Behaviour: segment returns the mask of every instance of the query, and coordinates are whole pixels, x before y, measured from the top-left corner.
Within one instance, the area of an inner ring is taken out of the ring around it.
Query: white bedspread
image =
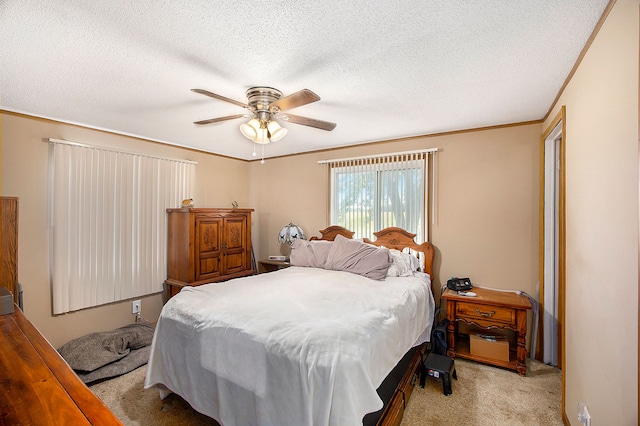
[[[269,425],[361,425],[363,416],[383,407],[375,390],[390,371],[410,348],[427,340],[432,324],[434,303],[427,274],[420,277],[399,277],[376,281],[351,273],[313,268],[291,267],[278,271],[225,282],[185,288],[164,306],[156,328],[144,388],[160,384],[183,397],[197,410],[221,422],[224,426]]]

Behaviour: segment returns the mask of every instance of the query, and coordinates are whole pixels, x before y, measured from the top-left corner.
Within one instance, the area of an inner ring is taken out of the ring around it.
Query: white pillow
[[[420,263],[416,256],[406,253],[405,253],[395,249],[390,249],[389,251],[391,255],[392,262],[387,271],[386,277],[396,277],[413,276],[413,272],[419,270]]]

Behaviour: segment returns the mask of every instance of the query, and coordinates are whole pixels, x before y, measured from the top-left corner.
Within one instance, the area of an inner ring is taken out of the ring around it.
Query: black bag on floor
[[[444,319],[433,328],[431,337],[431,341],[432,347],[431,352],[437,354],[442,355],[446,355],[447,349],[447,332],[448,320]]]

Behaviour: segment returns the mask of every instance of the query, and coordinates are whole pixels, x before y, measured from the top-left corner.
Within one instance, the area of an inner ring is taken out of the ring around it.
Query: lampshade
[[[257,134],[253,141],[260,144],[266,144],[270,141],[268,136],[268,132],[266,128],[261,128],[257,129]]]
[[[277,141],[283,138],[286,134],[288,130],[286,128],[282,128],[277,122],[272,120],[268,124],[267,128],[269,132],[270,136],[270,140],[273,142]]]
[[[258,131],[260,130],[260,122],[255,118],[253,118],[247,122],[240,125],[240,129],[242,134],[246,137],[251,140],[255,140],[258,135]]]
[[[295,239],[306,239],[304,232],[300,227],[292,223],[290,223],[283,227],[280,232],[278,236],[278,241],[282,244],[286,243],[287,244],[292,245]]]

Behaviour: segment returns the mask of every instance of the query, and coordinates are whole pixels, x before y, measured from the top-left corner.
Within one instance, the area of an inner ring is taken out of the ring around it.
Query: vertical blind
[[[402,153],[388,154],[376,156],[323,161],[329,165],[331,172],[330,219],[332,224],[337,224],[355,232],[354,238],[367,238],[374,239],[373,232],[392,226],[399,227],[416,234],[416,242],[426,241],[427,229],[426,210],[428,171],[428,159],[429,150]]]
[[[49,139],[50,145],[51,183],[50,199],[52,235],[51,244],[51,270],[54,315],[162,291],[166,273],[166,208],[180,206],[180,201],[191,196],[196,163],[180,160],[164,159]]]

